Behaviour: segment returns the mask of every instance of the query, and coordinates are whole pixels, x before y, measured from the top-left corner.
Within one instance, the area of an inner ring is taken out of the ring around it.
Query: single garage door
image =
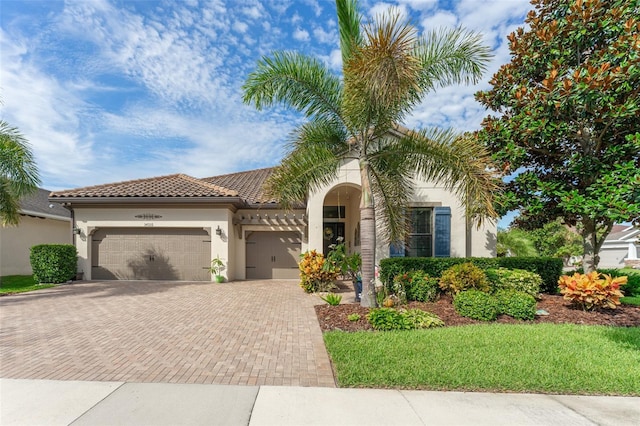
[[[203,228],[101,228],[94,233],[92,239],[92,279],[113,280],[167,280],[210,281],[211,238]]]
[[[246,279],[294,279],[299,277],[298,263],[300,259],[301,247],[301,241],[300,234],[296,232],[278,232],[259,231],[249,234],[246,238]]]

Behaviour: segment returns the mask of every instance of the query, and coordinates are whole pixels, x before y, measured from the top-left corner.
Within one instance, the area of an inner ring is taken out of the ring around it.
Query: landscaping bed
[[[543,295],[537,304],[537,309],[546,311],[550,315],[537,315],[533,321],[521,321],[505,315],[500,315],[495,322],[500,323],[525,324],[545,323],[595,325],[627,327],[640,327],[640,306],[620,305],[614,310],[606,309],[588,312],[570,305],[561,296],[549,295]],[[318,321],[323,332],[334,330],[339,330],[351,332],[367,330],[373,330],[367,319],[369,308],[362,307],[358,304],[342,304],[337,306],[321,305],[315,306]],[[406,307],[421,309],[434,314],[444,321],[445,326],[454,326],[476,324],[487,324],[484,322],[464,317],[456,313],[450,297],[443,296],[437,301],[432,303],[410,302]],[[346,317],[355,313],[359,314],[361,318],[356,321],[351,321]]]

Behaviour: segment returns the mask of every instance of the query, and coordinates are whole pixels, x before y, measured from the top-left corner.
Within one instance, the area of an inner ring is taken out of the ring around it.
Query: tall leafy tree
[[[36,190],[40,182],[35,162],[28,142],[18,130],[0,119],[0,219],[2,226],[19,224],[19,199]]]
[[[406,232],[404,212],[413,190],[412,178],[416,172],[426,178],[441,182],[463,200],[470,215],[477,219],[495,215],[491,196],[497,185],[487,167],[490,162],[489,153],[472,138],[458,136],[451,130],[423,130],[409,131],[398,126],[415,105],[436,87],[456,83],[474,83],[480,78],[490,57],[489,49],[480,44],[480,36],[460,29],[435,31],[420,37],[414,27],[400,20],[399,12],[392,11],[363,26],[356,0],[336,0],[343,65],[343,79],[334,74],[317,59],[295,52],[275,52],[261,59],[244,84],[244,101],[260,109],[281,103],[304,114],[309,120],[293,132],[288,152],[268,183],[271,191],[285,207],[305,199],[309,193],[331,182],[344,162],[356,159],[359,165],[362,191],[360,209],[361,223],[363,306],[375,306],[374,275],[377,224],[386,241],[402,241]]]
[[[499,257],[506,256],[533,257],[539,254],[534,245],[533,238],[529,232],[521,229],[514,228],[506,230],[499,229],[497,235],[497,254]]]
[[[509,35],[511,62],[501,67],[491,80],[492,89],[476,94],[479,101],[500,115],[487,117],[480,136],[495,154],[495,158],[507,175],[511,176],[502,200],[504,210],[520,209],[519,226],[537,228],[557,218],[580,229],[584,249],[583,266],[585,271],[592,271],[597,267],[599,250],[614,223],[632,220],[640,215],[640,38],[640,2],[632,0],[533,0],[534,9],[526,17],[527,29],[521,27]]]
[[[573,230],[562,223],[561,218],[544,225],[542,228],[535,229],[530,232],[533,243],[540,256],[558,257],[563,258],[565,265],[569,266],[570,259],[575,256],[582,256],[583,252],[582,241],[579,235]]]

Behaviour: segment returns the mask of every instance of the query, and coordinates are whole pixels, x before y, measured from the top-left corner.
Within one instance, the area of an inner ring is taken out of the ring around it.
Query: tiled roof
[[[38,214],[38,213],[66,218],[70,218],[70,211],[59,204],[55,203],[50,203],[48,198],[50,191],[40,188],[38,188],[36,192],[20,199],[19,203],[21,212],[26,213],[33,213]]]
[[[273,199],[266,197],[264,193],[264,186],[265,182],[273,172],[273,167],[254,170],[204,178],[200,180],[216,185],[232,188],[238,192],[239,196],[246,200],[249,204],[273,204],[277,202]]]
[[[106,184],[54,192],[50,194],[50,199],[79,198],[141,198],[156,197],[177,198],[210,197],[238,197],[238,192],[234,190],[182,174],[164,176]]]

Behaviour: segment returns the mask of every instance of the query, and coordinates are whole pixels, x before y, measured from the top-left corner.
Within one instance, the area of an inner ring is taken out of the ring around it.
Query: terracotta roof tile
[[[277,203],[274,199],[266,197],[264,193],[264,185],[266,181],[273,172],[273,167],[254,170],[210,177],[201,179],[201,180],[215,185],[219,185],[228,188],[232,188],[238,192],[239,196],[246,200],[249,204],[273,204]]]
[[[50,193],[50,198],[73,198],[77,197],[86,198],[127,197],[138,197],[142,198],[153,197],[181,198],[192,197],[235,197],[239,195],[237,191],[212,183],[181,174],[170,175],[99,185],[54,192]]]

